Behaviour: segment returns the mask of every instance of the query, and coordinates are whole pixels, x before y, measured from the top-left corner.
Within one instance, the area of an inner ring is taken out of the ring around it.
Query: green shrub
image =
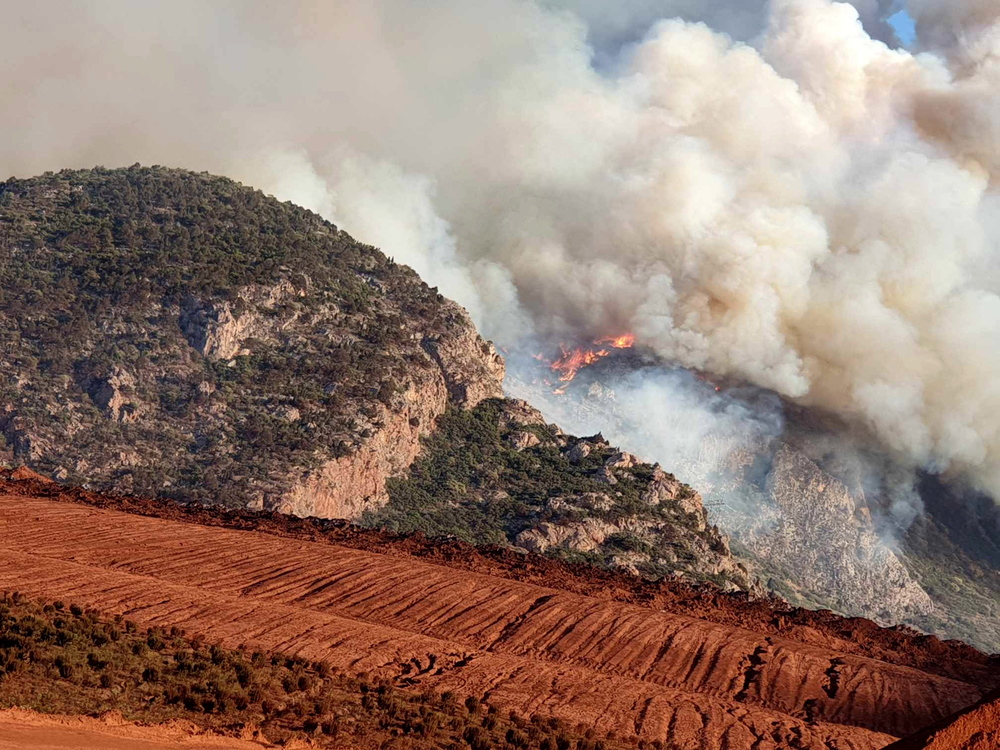
[[[113,625],[97,616],[62,621],[62,630],[56,629],[57,608],[7,596],[0,600],[0,706],[20,706],[41,712],[82,713],[117,710],[127,718],[156,724],[181,716],[207,728],[228,729],[250,722],[259,725],[270,740],[280,743],[301,734],[345,744],[339,739],[347,733],[350,746],[383,747],[390,741],[405,736],[412,750],[560,749],[562,740],[580,739],[558,721],[533,717],[530,722],[515,713],[506,714],[472,696],[461,698],[455,692],[408,691],[383,678],[371,681],[320,669],[322,665],[289,656],[272,660],[262,653],[247,654],[185,638],[164,639],[159,629],[130,633],[128,628],[96,652],[92,645],[94,633],[107,633]],[[46,633],[66,631],[74,636],[62,647]],[[632,748],[635,743],[618,741],[604,750]],[[161,649],[149,649],[148,639],[163,639]]]

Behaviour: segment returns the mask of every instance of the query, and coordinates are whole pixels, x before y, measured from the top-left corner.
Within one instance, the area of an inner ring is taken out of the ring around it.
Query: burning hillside
[[[575,380],[579,372],[583,369],[593,365],[613,354],[614,350],[621,350],[632,349],[635,344],[635,336],[629,332],[618,336],[600,338],[594,341],[592,346],[569,348],[564,344],[560,344],[560,354],[553,360],[548,359],[544,354],[538,354],[533,358],[546,364],[549,370],[558,375],[558,382],[562,384],[553,391],[557,395],[565,394],[567,385]],[[546,385],[552,385],[551,381],[546,380]]]

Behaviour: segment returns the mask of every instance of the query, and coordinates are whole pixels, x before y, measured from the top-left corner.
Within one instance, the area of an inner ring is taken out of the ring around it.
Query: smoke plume
[[[628,331],[667,362],[745,381],[869,427],[892,453],[916,465],[965,477],[997,495],[1000,490],[1000,201],[1000,11],[992,0],[908,0],[919,36],[913,50],[900,49],[885,20],[901,3],[860,0],[853,5],[822,0],[633,0],[613,4],[586,0],[426,0],[155,1],[0,2],[4,129],[0,147],[0,173],[25,176],[70,166],[158,163],[224,173],[311,208],[415,269],[468,307],[484,331],[512,351],[534,342],[583,341]]]

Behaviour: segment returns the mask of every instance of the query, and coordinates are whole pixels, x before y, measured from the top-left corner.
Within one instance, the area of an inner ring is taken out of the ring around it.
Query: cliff
[[[854,497],[844,483],[824,472],[810,458],[782,444],[775,454],[765,487],[769,501],[753,519],[747,520],[738,535],[745,549],[774,568],[795,571],[795,582],[805,590],[804,594],[840,612],[862,611],[887,625],[933,612],[934,605],[927,593],[912,579],[903,563],[877,534],[872,522],[871,513],[862,498]]]

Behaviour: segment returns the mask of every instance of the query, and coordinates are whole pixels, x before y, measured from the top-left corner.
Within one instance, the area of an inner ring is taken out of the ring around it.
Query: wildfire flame
[[[607,350],[598,350],[577,348],[572,350],[562,349],[562,355],[549,366],[552,370],[560,373],[559,381],[566,383],[571,382],[575,377],[579,370],[594,363],[610,354]]]
[[[595,363],[611,354],[610,349],[601,345],[609,345],[611,349],[628,349],[634,346],[635,338],[633,334],[629,333],[615,337],[607,337],[596,340],[593,345],[603,347],[598,349],[580,347],[571,349],[561,346],[561,356],[550,364],[550,370],[559,373],[560,382],[567,384],[573,381],[580,370]],[[565,385],[553,391],[557,395],[565,394]]]
[[[610,344],[613,348],[620,349],[628,349],[633,347],[635,342],[635,337],[632,333],[627,333],[617,337],[608,337],[599,339],[593,343],[598,345],[605,344]]]

